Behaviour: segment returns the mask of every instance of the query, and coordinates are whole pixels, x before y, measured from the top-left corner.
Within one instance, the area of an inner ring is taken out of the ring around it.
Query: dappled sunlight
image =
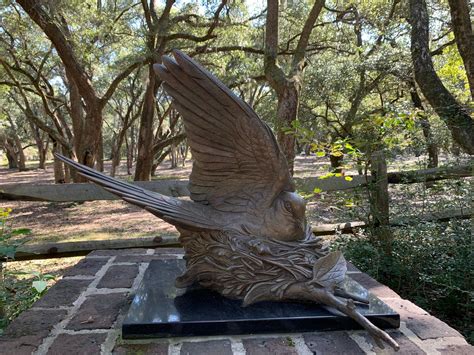
[[[11,217],[15,226],[32,229],[32,233],[29,237],[31,242],[50,241],[84,240],[91,239],[106,239],[131,236],[156,235],[163,233],[176,233],[175,227],[155,217],[149,213],[137,207],[128,204],[122,201],[97,201],[74,204],[66,203],[23,202],[17,203],[1,203],[0,207],[9,207],[13,209]]]

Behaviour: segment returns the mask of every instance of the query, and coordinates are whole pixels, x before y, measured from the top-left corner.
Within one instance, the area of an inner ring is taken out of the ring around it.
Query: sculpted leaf
[[[314,265],[313,272],[313,280],[319,284],[324,287],[333,287],[341,283],[344,279],[345,275],[347,271],[347,265],[345,259],[343,255],[340,251],[336,251],[325,256],[317,260]]]

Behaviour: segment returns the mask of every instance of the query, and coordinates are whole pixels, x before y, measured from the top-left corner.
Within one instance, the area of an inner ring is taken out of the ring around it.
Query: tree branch
[[[89,103],[97,101],[98,99],[89,78],[77,57],[71,44],[64,34],[63,31],[56,23],[46,12],[43,8],[40,1],[36,0],[16,0],[24,10],[31,18],[43,31],[53,44],[64,65],[74,78],[82,97]]]
[[[108,101],[115,91],[122,80],[123,80],[127,77],[136,69],[143,65],[143,61],[139,61],[141,62],[136,62],[130,65],[123,71],[115,77],[111,84],[109,86],[106,92],[102,98],[100,100],[103,107]]]
[[[312,32],[315,23],[325,3],[325,0],[316,0],[306,20],[300,37],[298,42],[292,62],[293,71],[302,71],[304,64],[304,59],[310,36]]]
[[[56,131],[47,125],[37,116],[33,112],[31,108],[27,97],[21,86],[17,81],[10,69],[8,64],[0,57],[0,64],[4,67],[5,71],[10,78],[15,84],[24,102],[25,106],[22,106],[14,97],[13,99],[19,108],[24,111],[28,118],[29,118],[41,129],[49,134],[61,144],[68,149],[72,148],[71,147],[68,141]]]
[[[434,50],[430,51],[431,56],[434,56],[443,54],[444,49],[456,43],[456,40],[454,39],[451,40],[445,43],[439,47]]]
[[[186,138],[186,134],[185,133],[181,133],[177,135],[172,137],[167,138],[158,142],[159,143],[154,144],[153,149],[154,154],[166,147],[174,143],[178,143],[185,139]]]
[[[213,16],[213,20],[211,24],[208,29],[206,34],[202,36],[198,36],[192,35],[188,33],[177,33],[165,36],[165,40],[168,41],[179,39],[183,39],[188,40],[195,42],[202,42],[217,37],[217,35],[213,34],[214,29],[216,28],[219,22],[219,17],[222,10],[225,6],[229,0],[222,0],[220,4],[216,10]]]
[[[277,0],[267,0],[267,20],[265,32],[264,66],[265,74],[272,87],[276,90],[277,94],[280,95],[281,91],[287,80],[285,74],[281,68],[277,63],[278,49],[278,37],[279,27],[278,20],[279,4]]]

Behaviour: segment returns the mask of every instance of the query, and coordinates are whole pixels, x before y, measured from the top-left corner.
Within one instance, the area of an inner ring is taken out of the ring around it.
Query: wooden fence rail
[[[163,234],[164,235],[144,237],[99,240],[64,242],[29,243],[19,246],[15,254],[15,260],[25,260],[71,256],[85,255],[93,250],[106,249],[152,248],[163,247],[180,247],[178,237],[173,235]]]
[[[76,202],[100,200],[114,200],[118,198],[97,185],[91,183],[75,184],[23,184],[0,185],[0,199],[7,200],[65,202]],[[446,167],[408,171],[392,172],[387,173],[387,180],[389,184],[411,183],[468,177],[473,176],[473,165],[468,165],[453,167]],[[365,186],[372,181],[372,176],[351,176],[352,180],[348,181],[343,177],[330,177],[323,180],[317,177],[301,178],[295,178],[295,182],[299,191],[310,193],[317,188],[323,191],[330,191],[345,190]],[[147,182],[132,182],[136,185],[168,196],[180,197],[189,196],[188,180],[158,180]]]
[[[85,255],[93,250],[102,249],[119,249],[142,248],[173,247],[181,245],[177,236],[166,234],[159,234],[161,235],[135,238],[127,238],[100,240],[65,242],[35,243],[27,243],[18,247],[15,257],[16,260],[25,260],[71,256]],[[464,210],[456,209],[452,211],[418,216],[408,216],[401,218],[396,218],[389,222],[391,226],[405,226],[419,223],[420,219],[424,221],[444,221],[454,219],[466,219],[471,217],[473,210],[469,209]],[[331,224],[322,224],[313,226],[313,234],[317,236],[327,236],[338,232],[347,233],[354,233],[356,229],[369,227],[368,223],[364,221],[355,221],[350,222]]]

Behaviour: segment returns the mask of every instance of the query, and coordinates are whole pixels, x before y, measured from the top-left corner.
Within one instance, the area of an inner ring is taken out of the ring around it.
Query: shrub
[[[13,272],[6,269],[6,263],[14,259],[17,248],[26,241],[26,236],[31,233],[29,229],[12,229],[9,217],[11,209],[6,209],[0,208],[0,335],[11,319],[15,318],[21,312],[26,309],[46,291],[48,285],[48,281],[54,277],[50,275],[46,275],[36,272]]]
[[[420,223],[415,226],[409,226],[394,229],[393,253],[391,257],[384,255],[381,246],[374,242],[366,235],[353,236],[343,235],[337,236],[332,248],[341,249],[345,254],[346,258],[359,268],[393,289],[403,297],[411,300],[420,306],[449,323],[462,332],[469,342],[474,343],[473,315],[474,285],[473,250],[471,229],[469,221],[453,220],[447,223]]]

